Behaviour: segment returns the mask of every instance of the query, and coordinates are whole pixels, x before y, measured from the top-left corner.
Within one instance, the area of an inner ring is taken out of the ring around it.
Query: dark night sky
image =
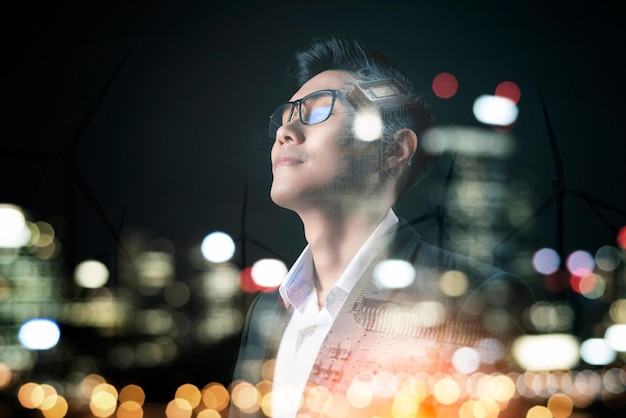
[[[141,228],[185,246],[195,244],[207,233],[218,228],[238,237],[244,185],[248,181],[248,234],[292,260],[303,246],[298,218],[274,206],[268,198],[270,180],[266,118],[273,108],[291,95],[284,82],[284,68],[293,51],[315,35],[336,32],[350,33],[389,54],[408,70],[429,99],[439,124],[478,126],[470,111],[475,97],[492,92],[500,81],[513,80],[521,86],[520,118],[514,131],[518,148],[510,166],[536,173],[536,205],[549,196],[554,173],[540,99],[543,94],[562,153],[568,186],[595,194],[599,198],[621,208],[626,208],[622,182],[626,175],[623,140],[624,88],[621,59],[625,35],[615,7],[598,2],[583,7],[563,2],[563,6],[543,6],[536,2],[424,2],[377,1],[317,2],[305,6],[278,2],[242,6],[234,2],[158,1],[98,2],[92,5],[57,2],[23,5],[3,15],[4,64],[2,82],[3,148],[60,153],[71,144],[78,125],[126,52],[130,51],[119,73],[77,145],[76,164],[113,225],[120,230]],[[19,204],[32,211],[35,218],[50,219],[63,211],[64,178],[60,159],[41,163],[4,155],[0,167],[3,183],[0,200]],[[112,240],[80,191],[75,196],[78,260],[112,250]],[[569,241],[574,246],[597,246],[609,240],[604,230],[590,238],[594,215],[585,204],[570,197],[566,198]],[[454,72],[460,83],[459,93],[449,101],[436,98],[430,91],[430,80],[441,71]],[[426,209],[423,196],[428,183],[414,190],[398,210],[409,219]],[[536,227],[537,232],[548,229],[554,214],[545,213],[547,228]],[[554,237],[536,237],[549,245]]]
[[[62,160],[34,161],[35,153],[63,153],[71,144],[83,118],[127,52],[123,66],[79,141],[74,161],[110,222],[122,233],[138,229],[169,239],[180,249],[198,244],[209,231],[222,230],[239,237],[244,186],[248,184],[247,234],[292,262],[304,245],[300,222],[294,214],[276,207],[269,199],[270,174],[266,116],[292,95],[285,83],[285,67],[293,52],[314,36],[337,32],[349,33],[387,53],[407,69],[430,102],[439,124],[479,126],[470,112],[475,97],[492,93],[499,82],[512,79],[521,87],[520,116],[513,133],[518,149],[509,163],[511,171],[530,170],[535,176],[533,204],[538,205],[549,196],[555,175],[540,98],[543,94],[563,157],[567,186],[590,193],[626,211],[625,163],[623,50],[626,32],[616,5],[601,1],[580,5],[569,2],[487,1],[464,2],[338,1],[245,3],[191,0],[98,1],[29,3],[2,10],[2,128],[0,160],[0,201],[24,206],[35,220],[53,220],[64,211],[63,195],[68,191]],[[114,251],[114,241],[80,190],[75,192],[75,256],[78,261]],[[593,251],[603,244],[613,244],[611,235],[586,204],[570,196],[566,198],[566,248]],[[429,189],[445,173],[445,165],[399,204],[398,213],[410,220],[431,207]],[[460,83],[459,93],[449,101],[436,98],[429,89],[432,78],[441,71],[454,72]],[[553,208],[536,221],[530,233],[537,246],[554,245]],[[615,225],[626,225],[625,216],[602,212]],[[249,260],[268,254],[250,245]],[[24,157],[14,155],[17,149],[28,151]]]

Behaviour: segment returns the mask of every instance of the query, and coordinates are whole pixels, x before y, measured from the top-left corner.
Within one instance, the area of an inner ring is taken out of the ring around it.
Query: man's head
[[[288,190],[297,191],[299,183],[293,173],[278,173],[289,159],[297,163],[289,168],[302,168],[299,163],[312,162],[319,157],[315,170],[316,175],[322,175],[326,185],[318,184],[317,194],[309,195],[318,198],[324,193],[369,193],[393,183],[393,201],[403,194],[424,175],[434,158],[419,147],[420,138],[432,123],[431,114],[402,70],[384,55],[354,40],[340,37],[318,38],[305,49],[297,53],[290,74],[294,78],[296,92],[289,103],[276,112],[270,126],[270,136],[276,138],[272,154],[275,180],[272,189],[272,199],[283,207],[281,199]],[[373,117],[374,125],[362,125],[364,120],[371,122]],[[309,151],[302,145],[308,141]],[[321,134],[325,135],[323,139],[314,139]],[[283,158],[278,164],[275,160]]]

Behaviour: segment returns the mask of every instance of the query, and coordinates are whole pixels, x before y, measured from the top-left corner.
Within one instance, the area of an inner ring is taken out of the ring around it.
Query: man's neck
[[[318,296],[318,302],[321,308],[327,293],[335,284],[358,251],[377,227],[385,216],[389,209],[382,209],[374,213],[370,210],[345,212],[338,210],[328,213],[317,211],[309,211],[300,215],[304,225],[305,235],[314,261],[315,284]]]

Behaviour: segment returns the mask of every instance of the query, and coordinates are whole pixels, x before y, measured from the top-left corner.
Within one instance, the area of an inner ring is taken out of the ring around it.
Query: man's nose
[[[294,112],[291,119],[286,123],[282,125],[277,129],[276,134],[276,141],[282,144],[293,143],[299,144],[304,141],[303,125],[300,120],[298,113]]]

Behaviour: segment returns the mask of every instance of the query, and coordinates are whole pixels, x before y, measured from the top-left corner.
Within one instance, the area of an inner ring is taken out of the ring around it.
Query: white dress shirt
[[[272,407],[272,417],[277,418],[292,418],[296,416],[306,383],[321,346],[331,326],[341,309],[351,290],[381,248],[373,246],[374,241],[397,223],[399,219],[390,208],[385,217],[359,250],[325,298],[324,308],[319,309],[314,282],[313,261],[309,246],[304,249],[290,270],[280,287],[279,292],[285,306],[294,308],[294,312],[284,332],[278,351],[274,376]]]

